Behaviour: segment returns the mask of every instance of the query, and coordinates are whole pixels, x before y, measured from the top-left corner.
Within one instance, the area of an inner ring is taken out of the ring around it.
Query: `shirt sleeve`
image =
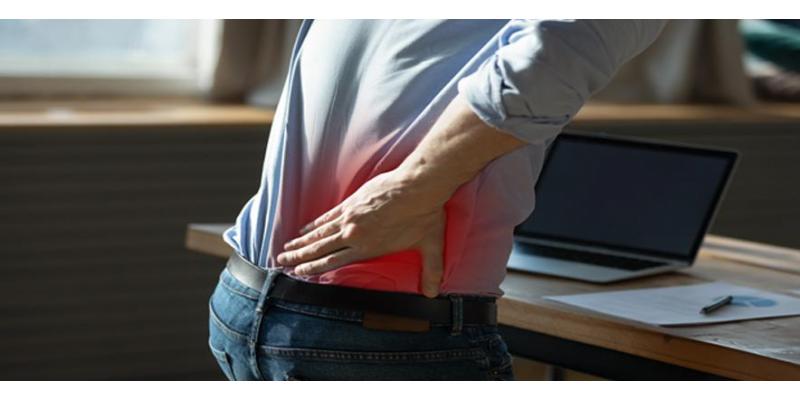
[[[479,67],[477,71],[459,81],[458,88],[473,110],[485,123],[530,143],[556,136],[574,116],[590,96],[606,85],[622,65],[649,46],[662,30],[666,22],[653,20],[531,20],[523,21],[515,20],[506,25],[497,36],[497,51]]]

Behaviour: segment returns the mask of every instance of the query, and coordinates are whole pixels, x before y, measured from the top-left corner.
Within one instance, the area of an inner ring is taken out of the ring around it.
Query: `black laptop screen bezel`
[[[693,245],[688,254],[679,254],[647,249],[643,249],[596,241],[589,241],[537,233],[527,232],[521,227],[529,221],[535,211],[521,224],[514,229],[515,236],[531,239],[538,239],[550,242],[564,243],[626,253],[674,260],[688,263],[692,263],[696,257],[705,236],[721,203],[722,198],[733,174],[738,157],[738,153],[732,150],[702,147],[637,138],[621,137],[600,133],[582,133],[564,131],[554,141],[548,150],[542,170],[540,174],[540,178],[547,173],[552,154],[556,153],[560,141],[569,140],[607,144],[611,142],[618,146],[664,150],[705,155],[721,158],[727,162],[725,174],[719,182],[714,195],[713,202],[696,236],[693,240]],[[536,186],[537,194],[540,180],[538,178]]]

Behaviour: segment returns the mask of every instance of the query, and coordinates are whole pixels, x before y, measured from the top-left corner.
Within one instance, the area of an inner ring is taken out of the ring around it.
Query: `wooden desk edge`
[[[69,128],[162,127],[197,126],[269,126],[274,118],[274,110],[234,104],[220,104],[196,101],[159,99],[117,100],[110,99],[102,101],[18,102],[0,102],[0,131],[34,128],[46,128],[50,129]]]
[[[595,313],[583,312],[544,300],[532,302],[515,298],[509,295],[500,299],[499,321],[503,324],[593,345],[689,368],[735,379],[764,379],[795,380],[800,378],[800,366],[781,360],[773,359],[743,350],[714,344],[671,334],[666,329],[625,322]],[[228,257],[232,250],[222,239],[220,235],[226,224],[190,224],[187,228],[186,245],[188,249],[219,257]],[[711,359],[724,361],[725,369],[706,361]],[[586,326],[592,326],[591,332],[587,332]],[[537,318],[531,319],[530,314],[535,314]],[[708,236],[713,240],[720,237]],[[676,357],[678,353],[685,357]]]
[[[201,253],[219,257],[229,257],[232,252],[231,248],[222,238],[218,228],[228,225],[199,224],[188,224],[185,245],[187,249]]]

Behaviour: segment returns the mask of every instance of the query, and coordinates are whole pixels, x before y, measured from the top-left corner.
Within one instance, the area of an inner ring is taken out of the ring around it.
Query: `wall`
[[[223,261],[189,252],[183,246],[186,224],[193,221],[232,221],[243,204],[257,189],[266,133],[265,127],[221,128],[22,130],[0,132],[0,320],[0,379],[213,379],[221,377],[207,348],[207,302]]]

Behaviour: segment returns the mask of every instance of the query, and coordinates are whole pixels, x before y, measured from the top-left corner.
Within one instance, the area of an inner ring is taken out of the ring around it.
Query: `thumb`
[[[421,290],[426,297],[433,298],[438,295],[443,273],[443,255],[441,249],[441,244],[437,246],[432,244],[421,247],[422,263]]]
[[[440,229],[437,229],[437,233],[430,236],[421,244],[420,248],[422,261],[421,290],[426,297],[433,298],[439,294],[439,290],[443,275],[443,237],[442,233],[444,226]]]

